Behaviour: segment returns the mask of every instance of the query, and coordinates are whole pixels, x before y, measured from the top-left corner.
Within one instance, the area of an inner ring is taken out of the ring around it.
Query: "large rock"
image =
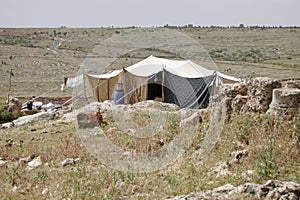
[[[112,104],[109,102],[104,102],[102,103],[98,102],[94,102],[90,104],[89,104],[84,107],[74,111],[75,112],[73,112],[76,117],[77,124],[79,129],[91,128],[98,127],[99,125],[98,120],[96,114],[96,113],[100,108],[101,114],[103,114],[109,112],[110,109],[111,111]]]
[[[276,119],[285,119],[289,120],[291,119],[298,114],[299,114],[300,104],[300,89],[290,88],[281,88],[279,89],[274,89],[273,92],[273,97],[272,102],[269,109],[267,113],[272,116]]]
[[[20,117],[12,122],[14,126],[21,126],[28,123],[35,121],[37,121],[43,119],[47,119],[50,115],[50,113],[45,112],[42,112],[32,115]]]

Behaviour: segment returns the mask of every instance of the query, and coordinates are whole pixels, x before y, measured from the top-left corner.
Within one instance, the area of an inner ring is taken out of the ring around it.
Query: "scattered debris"
[[[33,160],[36,156],[33,154],[25,158],[20,158],[19,160],[19,164],[26,164]]]
[[[5,167],[3,168],[7,167],[7,164],[8,162],[2,158],[0,158],[0,167]]]
[[[228,162],[218,162],[216,166],[211,168],[210,170],[210,174],[214,174],[217,176],[215,177],[226,176],[233,174],[229,171],[229,168],[232,164],[237,163],[235,164],[240,164],[243,158],[248,155],[248,150],[241,150],[240,151],[236,151],[229,153],[231,154],[229,155],[234,157]]]
[[[7,139],[6,142],[5,147],[8,148],[12,147],[13,143],[13,139]]]
[[[41,157],[39,156],[37,157],[31,161],[29,163],[28,161],[28,166],[32,168],[34,168],[40,166],[42,164]]]
[[[225,162],[218,162],[216,166],[211,168],[210,170],[210,174],[215,174],[216,176],[216,178],[222,176],[226,176],[231,175],[231,173],[228,169],[228,164]]]
[[[66,158],[65,160],[61,162],[62,166],[73,165],[80,161],[80,158],[72,159],[74,158]]]
[[[12,189],[12,192],[16,192],[18,188],[17,185],[14,185]]]
[[[45,188],[42,192],[41,194],[44,196],[48,194],[49,190],[48,188]]]
[[[242,159],[243,158],[248,155],[248,150],[241,150],[239,151],[235,151],[230,153],[231,156],[235,156],[234,157],[230,162],[229,160],[229,165],[234,164],[232,163],[236,163],[240,164]]]

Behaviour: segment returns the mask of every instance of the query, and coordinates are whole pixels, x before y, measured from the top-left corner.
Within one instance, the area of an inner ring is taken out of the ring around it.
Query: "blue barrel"
[[[123,83],[117,83],[117,85],[114,92],[114,103],[117,104],[124,104],[124,96]]]

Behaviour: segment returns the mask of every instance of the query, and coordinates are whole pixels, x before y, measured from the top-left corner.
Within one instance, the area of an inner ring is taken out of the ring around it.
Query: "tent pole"
[[[84,91],[84,97],[87,101],[86,89],[86,85],[85,80],[86,82],[85,77],[85,73],[83,73],[83,85],[84,89],[83,87]]]
[[[9,104],[10,93],[11,91],[11,87],[12,77],[13,75],[12,68],[9,73],[9,89],[7,99],[7,104]]]
[[[162,99],[164,103],[164,68],[163,66],[162,75]]]

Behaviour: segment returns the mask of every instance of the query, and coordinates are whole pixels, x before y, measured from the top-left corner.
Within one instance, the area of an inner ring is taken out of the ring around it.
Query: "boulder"
[[[45,112],[42,112],[32,115],[20,117],[17,119],[13,121],[14,126],[20,126],[31,122],[40,120],[41,119],[47,119],[50,115],[49,113]]]
[[[99,126],[97,117],[96,116],[96,110],[94,111],[88,111],[80,113],[77,114],[77,120],[78,128],[93,128]]]
[[[300,89],[290,88],[282,88],[278,89],[274,89],[273,94],[272,103],[271,101],[270,107],[266,114],[268,114],[272,116],[276,119],[284,119],[289,120],[293,118],[295,116],[299,114],[300,104]]]

